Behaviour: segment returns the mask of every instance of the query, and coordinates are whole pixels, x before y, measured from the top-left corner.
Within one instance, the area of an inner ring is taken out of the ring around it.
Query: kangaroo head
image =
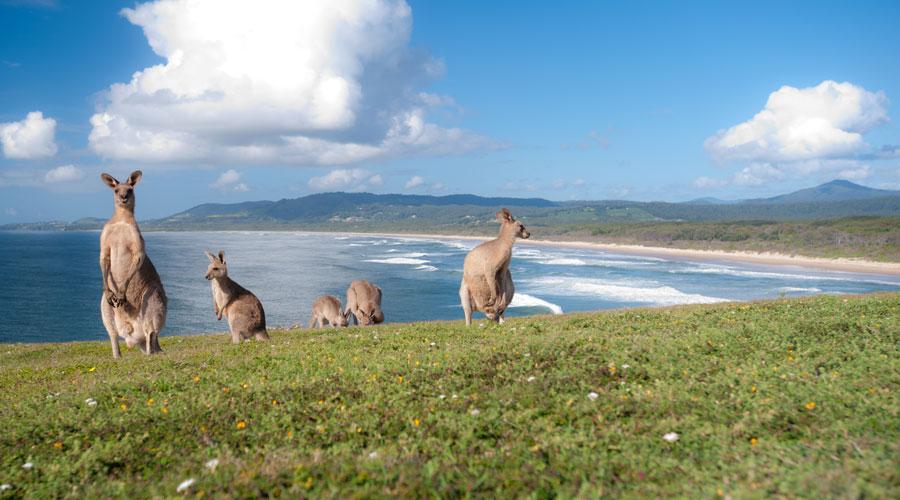
[[[359,315],[357,317],[361,325],[367,325],[381,323],[383,320],[383,314],[381,311],[380,307],[373,303],[365,303],[358,306]]]
[[[216,256],[207,251],[206,255],[210,261],[210,264],[207,270],[205,277],[207,280],[211,280],[219,278],[227,277],[228,273],[224,257],[224,251],[220,251],[217,257]]]
[[[125,182],[120,182],[109,174],[105,173],[101,173],[101,179],[114,191],[114,206],[134,210],[135,202],[134,188],[141,178],[143,173],[139,170],[135,170]]]
[[[528,232],[523,224],[519,221],[515,220],[510,212],[506,207],[496,213],[496,218],[501,224],[501,233],[510,233],[517,237],[524,239],[528,239],[530,236],[530,232]]]
[[[349,314],[345,315],[343,312],[339,312],[339,314],[337,320],[337,326],[344,327],[348,326],[349,324]]]

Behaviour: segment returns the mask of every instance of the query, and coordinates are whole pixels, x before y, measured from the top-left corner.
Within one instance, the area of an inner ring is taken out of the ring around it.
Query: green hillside
[[[583,496],[669,497],[898,497],[900,350],[900,293],[654,309],[515,319],[502,326],[465,327],[459,322],[392,324],[366,329],[273,332],[272,342],[230,345],[226,335],[163,338],[164,354],[149,358],[129,349],[115,362],[106,342],[4,346],[0,361],[0,475],[4,497],[172,497],[181,482],[195,480],[183,493],[199,497],[321,496],[332,497]]]

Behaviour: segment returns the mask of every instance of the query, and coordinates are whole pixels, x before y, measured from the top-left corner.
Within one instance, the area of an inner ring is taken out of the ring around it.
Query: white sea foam
[[[514,294],[513,299],[509,306],[510,307],[541,307],[549,310],[555,315],[563,314],[563,310],[560,306],[531,295],[518,292]]]
[[[822,292],[822,290],[818,288],[814,287],[793,287],[787,286],[785,287],[781,287],[777,289],[778,292],[783,293],[815,293]]]
[[[652,265],[654,263],[637,261],[623,260],[593,259],[586,259],[570,257],[554,257],[546,260],[537,260],[538,263],[546,265],[569,266],[585,266],[600,267],[623,268],[627,268],[644,267]]]
[[[415,269],[420,270],[431,272],[436,271],[439,269],[437,267],[425,264],[416,267]]]
[[[644,303],[660,305],[694,304],[723,302],[729,300],[697,294],[686,293],[672,287],[653,282],[625,281],[614,281],[577,277],[544,277],[526,281],[523,285],[527,290],[559,295],[597,297],[612,301]]]
[[[364,262],[377,263],[399,265],[419,265],[428,264],[430,261],[422,259],[401,257],[390,257],[392,258],[378,259],[369,259]]]
[[[669,273],[678,274],[708,274],[727,275],[739,277],[777,279],[788,279],[814,281],[834,281],[857,282],[884,285],[900,286],[900,282],[871,279],[864,277],[853,275],[842,276],[830,274],[806,274],[768,271],[755,271],[735,268],[726,266],[708,265],[699,265],[693,267],[667,270]],[[812,273],[816,271],[808,271]]]

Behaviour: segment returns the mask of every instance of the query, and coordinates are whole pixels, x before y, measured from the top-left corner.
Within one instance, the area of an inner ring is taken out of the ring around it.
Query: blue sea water
[[[327,292],[343,299],[349,282],[361,277],[381,286],[387,323],[462,318],[458,290],[464,256],[477,242],[469,240],[442,240],[414,237],[391,237],[292,232],[145,232],[148,253],[161,275],[169,299],[168,320],[163,335],[183,335],[227,330],[227,323],[215,320],[209,284],[204,277],[208,262],[203,250],[225,250],[231,277],[257,295],[263,303],[270,326],[305,325],[314,298]],[[852,294],[879,291],[900,291],[900,277],[820,271],[796,267],[748,265],[718,262],[696,262],[518,243],[514,249],[511,268],[517,292],[508,316],[516,316],[641,306],[659,306],[820,294]],[[0,232],[0,342],[39,342],[107,339],[100,314],[99,232]]]

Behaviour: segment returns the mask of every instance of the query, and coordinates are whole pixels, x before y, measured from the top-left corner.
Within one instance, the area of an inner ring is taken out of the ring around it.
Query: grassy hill
[[[150,359],[130,349],[115,363],[106,342],[2,346],[0,366],[0,483],[11,485],[2,496],[145,497],[175,496],[178,485],[191,478],[190,495],[255,497],[265,495],[353,497],[390,496],[592,496],[893,497],[900,495],[898,393],[900,382],[900,293],[625,311],[516,319],[504,325],[466,328],[458,321],[383,326],[367,329],[273,332],[272,342],[231,345],[225,335],[163,338],[163,354]]]

